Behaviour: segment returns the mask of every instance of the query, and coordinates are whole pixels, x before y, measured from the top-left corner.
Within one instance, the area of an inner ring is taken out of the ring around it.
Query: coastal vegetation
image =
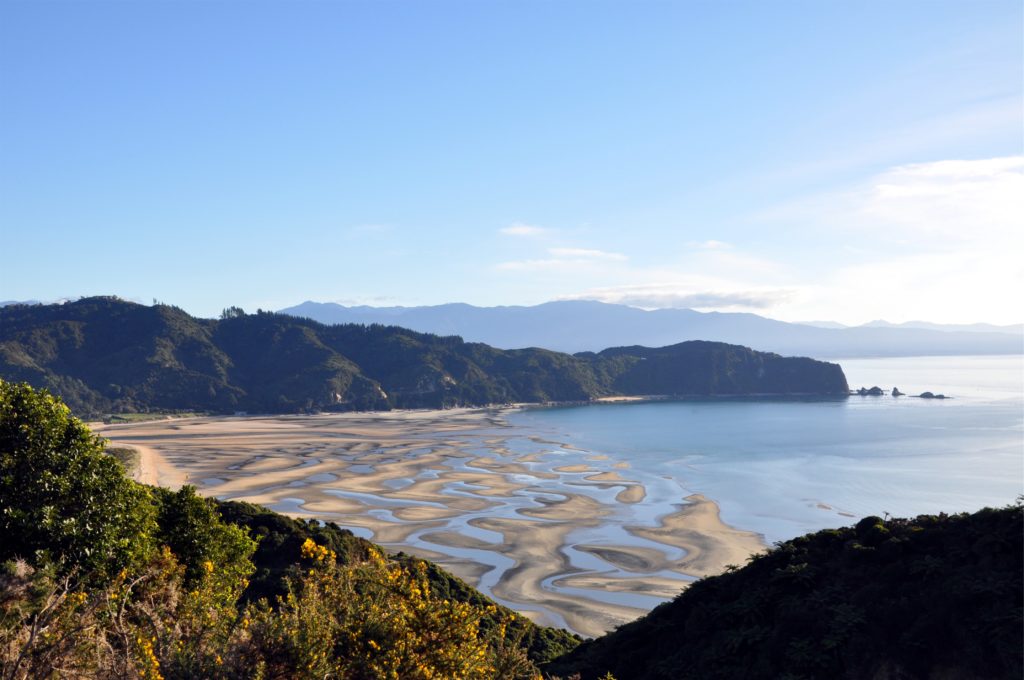
[[[539,349],[500,350],[486,345],[380,325],[324,325],[311,320],[264,312],[249,314],[232,307],[219,319],[198,319],[170,305],[146,306],[102,296],[59,305],[12,305],[0,308],[0,377],[50,389],[81,416],[175,411],[289,413],[331,410],[377,410],[395,408],[441,408],[521,402],[582,401],[613,395],[684,395],[725,396],[769,394],[848,395],[847,382],[839,365],[802,358],[790,358],[723,343],[693,341],[662,348],[626,347],[573,355]]]
[[[867,517],[852,527],[822,531],[781,543],[742,566],[696,582],[671,602],[603,637],[585,642],[563,631],[539,627],[493,602],[435,565],[407,555],[387,556],[380,548],[331,523],[291,519],[256,505],[200,498],[188,485],[177,491],[141,486],[126,478],[118,462],[59,399],[25,385],[0,381],[0,654],[0,678],[492,678],[563,677],[637,679],[686,678],[1018,678],[1024,670],[1021,647],[1024,514],[1020,505],[965,514],[920,516],[914,519]]]
[[[290,519],[256,506],[203,499],[188,485],[177,492],[132,483],[98,438],[58,399],[25,385],[0,381],[0,548],[0,679],[83,677],[94,678],[513,678],[537,676],[536,665],[573,648],[580,639],[564,631],[542,628],[494,603],[438,567],[408,555],[387,556],[380,548],[336,526]]]
[[[546,670],[562,674],[579,673],[584,680],[592,680],[610,671],[620,680],[663,680],[687,678],[1018,678],[1024,675],[1022,605],[1024,514],[1019,504],[999,509],[984,509],[973,514],[929,515],[908,519],[865,517],[853,527],[821,531],[777,544],[771,551],[752,557],[747,565],[695,583],[669,603],[599,639],[585,642],[567,655],[546,666]]]

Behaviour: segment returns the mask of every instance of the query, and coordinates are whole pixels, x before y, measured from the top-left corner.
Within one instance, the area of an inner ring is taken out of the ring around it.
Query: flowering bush
[[[486,609],[433,596],[426,574],[426,563],[417,560],[411,567],[387,560],[380,551],[374,551],[366,562],[350,565],[338,565],[332,552],[308,539],[301,549],[307,571],[293,585],[276,612],[266,607],[256,613],[252,634],[270,673],[276,675],[293,668],[299,678],[329,677],[420,680],[529,677],[537,673],[517,646],[518,664],[510,663],[509,654],[497,640],[504,640],[505,624],[487,635],[480,634],[481,617],[495,614],[495,608]]]
[[[357,551],[336,542],[329,547],[307,537],[292,558],[301,569],[286,579],[287,592],[274,602],[242,603],[254,569],[252,557],[258,545],[241,527],[223,521],[210,502],[188,486],[177,492],[143,487],[126,478],[100,442],[52,396],[0,381],[0,618],[0,680],[75,678],[162,680],[205,678],[213,680],[320,678],[422,680],[522,679],[540,677],[525,651],[524,635],[538,630],[522,618],[476,595],[472,600],[452,591],[453,580],[437,580],[437,567],[413,558],[392,559],[368,542]],[[82,472],[96,473],[86,480],[63,479]],[[110,527],[104,527],[104,506],[113,514]],[[43,481],[29,479],[37,471]],[[446,585],[439,593],[432,583]]]

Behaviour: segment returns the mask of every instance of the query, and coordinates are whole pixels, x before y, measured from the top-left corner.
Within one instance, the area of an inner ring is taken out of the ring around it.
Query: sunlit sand
[[[567,627],[587,636],[596,636],[638,616],[701,576],[716,573],[764,548],[761,536],[724,525],[712,500],[682,492],[671,504],[652,502],[644,482],[629,478],[630,467],[556,441],[517,433],[505,424],[500,410],[460,409],[448,411],[416,411],[305,416],[197,418],[96,426],[97,431],[120,446],[133,446],[141,452],[138,480],[172,488],[191,483],[207,496],[258,503],[290,515],[333,521],[383,545],[435,560],[491,596],[540,623]]]

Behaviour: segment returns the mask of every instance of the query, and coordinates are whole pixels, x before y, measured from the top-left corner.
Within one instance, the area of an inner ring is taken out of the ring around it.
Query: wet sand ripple
[[[394,550],[404,550],[439,562],[490,596],[541,623],[565,626],[587,636],[596,636],[638,616],[697,577],[721,571],[728,564],[738,564],[765,546],[759,536],[724,525],[712,500],[687,492],[679,481],[645,475],[625,461],[503,425],[501,410],[459,409],[448,411],[413,411],[372,414],[178,419],[96,427],[98,434],[140,451],[139,481],[173,487],[191,482],[204,494],[259,503],[288,514],[336,522]]]

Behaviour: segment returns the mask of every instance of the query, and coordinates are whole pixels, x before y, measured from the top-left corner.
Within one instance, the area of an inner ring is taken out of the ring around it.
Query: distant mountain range
[[[223,320],[198,319],[170,305],[143,306],[106,296],[53,305],[11,305],[0,308],[0,378],[47,388],[60,395],[79,414],[164,410],[239,411],[283,413],[300,411],[440,407],[518,402],[583,401],[610,395],[707,395],[796,394],[847,395],[847,382],[840,366],[804,358],[789,358],[722,343],[694,341],[656,349],[633,346],[572,355],[541,349],[502,350],[481,344],[384,325],[328,325],[288,315],[265,312],[248,315],[234,308]]]
[[[782,322],[747,313],[700,312],[686,309],[664,309],[647,311],[627,306],[590,301],[560,301],[531,306],[478,307],[460,303],[418,307],[347,307],[339,304],[307,302],[279,311],[285,314],[308,318],[327,324],[348,323],[396,325],[427,333],[452,335],[506,349],[537,347],[572,353],[624,345],[665,346],[689,340],[707,340],[754,347],[784,355],[826,358],[1024,353],[1024,327],[980,324],[952,326],[914,322],[895,325],[880,321],[857,327],[820,327],[828,322],[801,324]]]

